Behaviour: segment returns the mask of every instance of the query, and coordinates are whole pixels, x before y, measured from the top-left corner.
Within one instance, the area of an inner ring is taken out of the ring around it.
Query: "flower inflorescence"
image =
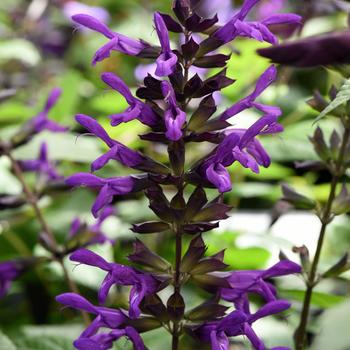
[[[135,241],[134,252],[129,257],[139,268],[109,262],[84,247],[71,254],[71,260],[101,269],[107,273],[99,291],[99,303],[104,306],[112,285],[131,286],[128,311],[93,305],[81,296],[70,292],[56,297],[62,304],[94,314],[96,318],[74,343],[76,349],[110,349],[115,341],[125,335],[138,350],[146,349],[139,333],[164,326],[173,336],[173,349],[178,349],[179,338],[186,333],[198,341],[211,343],[212,350],[229,349],[229,337],[246,335],[256,350],[262,350],[266,347],[253,330],[252,325],[256,320],[288,310],[290,302],[277,299],[276,290],[268,279],[300,272],[300,266],[285,259],[265,271],[226,271],[223,251],[207,258],[202,233],[217,227],[219,222],[227,217],[230,207],[223,203],[222,193],[232,190],[231,179],[227,168],[236,162],[258,174],[260,166],[269,167],[271,159],[257,138],[261,135],[278,133],[284,129],[277,121],[282,112],[278,107],[265,105],[256,101],[265,89],[276,80],[276,67],[270,66],[259,78],[254,91],[217,116],[214,94],[235,82],[226,76],[226,63],[230,57],[216,51],[239,36],[275,44],[278,40],[269,27],[277,24],[296,25],[302,20],[295,14],[274,14],[257,22],[246,21],[249,12],[260,0],[247,0],[225,25],[218,25],[218,17],[204,18],[195,12],[199,1],[175,0],[172,7],[175,17],[155,12],[154,22],[160,45],[155,46],[142,40],[136,40],[114,32],[94,17],[82,14],[73,16],[73,20],[80,25],[103,34],[109,41],[94,54],[93,65],[111,56],[112,50],[144,59],[154,59],[156,63],[155,75],[148,74],[134,96],[121,78],[110,72],[103,73],[101,79],[124,97],[129,106],[124,112],[109,116],[113,127],[136,119],[150,128],[140,139],[165,145],[168,152],[168,162],[162,163],[111,138],[103,127],[93,118],[81,114],[76,116],[77,122],[105,143],[110,149],[91,164],[91,171],[95,172],[113,160],[138,172],[126,176],[105,178],[89,173],[78,173],[68,178],[66,183],[71,186],[86,186],[100,191],[91,210],[96,219],[113,203],[115,197],[143,191],[157,220],[135,224],[132,231],[144,234],[171,231],[176,240],[176,261],[174,266],[151,250],[140,240]],[[180,288],[188,281],[192,281],[200,288],[212,294],[210,300],[192,310],[187,310]],[[229,119],[251,107],[262,113],[262,117],[247,129],[233,129]],[[212,145],[210,152],[190,164],[186,160],[187,148],[194,142],[205,142]],[[207,78],[200,77],[191,67],[210,68],[223,68],[218,73]],[[256,312],[251,311],[249,297],[251,293],[261,296],[265,303]],[[157,293],[173,285],[174,292],[165,303]],[[171,49],[170,32],[178,34],[180,43],[178,49]],[[182,254],[182,238],[186,235],[194,235],[186,252]],[[210,201],[207,197],[206,188],[217,188],[219,196]],[[175,189],[175,195],[169,200],[169,187]],[[234,307],[234,311],[227,312],[227,302]],[[224,306],[219,301],[227,301]]]

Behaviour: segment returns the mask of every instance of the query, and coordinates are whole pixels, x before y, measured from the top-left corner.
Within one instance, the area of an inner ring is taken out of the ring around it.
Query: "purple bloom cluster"
[[[202,342],[209,342],[215,350],[229,350],[229,337],[246,335],[256,350],[267,349],[251,327],[256,320],[287,310],[290,306],[289,302],[277,299],[276,288],[268,281],[272,278],[301,272],[300,267],[289,261],[282,261],[269,269],[261,271],[222,272],[226,269],[223,251],[206,258],[206,248],[201,234],[218,226],[219,221],[226,218],[230,207],[224,204],[222,195],[209,202],[205,189],[215,187],[221,193],[230,191],[232,186],[228,167],[236,161],[258,174],[260,166],[268,167],[272,161],[257,138],[262,135],[279,133],[283,128],[278,122],[281,112],[280,108],[259,103],[258,98],[276,79],[277,72],[274,66],[269,67],[258,80],[254,91],[215,117],[217,107],[213,95],[235,82],[226,76],[226,62],[230,57],[216,50],[238,37],[250,38],[275,44],[278,40],[269,27],[275,25],[297,25],[302,19],[295,14],[273,14],[257,22],[246,21],[247,15],[260,0],[245,0],[241,9],[222,25],[217,25],[218,17],[205,18],[195,11],[199,1],[175,0],[173,6],[174,16],[155,12],[154,23],[160,46],[154,46],[142,40],[136,40],[114,32],[96,18],[83,14],[73,16],[73,21],[102,34],[110,40],[95,53],[93,64],[108,58],[112,51],[155,60],[155,75],[148,74],[134,96],[121,78],[109,72],[102,74],[101,79],[124,97],[129,106],[124,112],[109,116],[113,127],[136,119],[150,128],[146,134],[140,135],[140,139],[167,146],[168,160],[164,164],[111,138],[103,127],[92,118],[81,114],[76,116],[77,122],[107,145],[109,150],[91,164],[91,173],[99,170],[113,160],[140,173],[126,176],[103,178],[90,173],[74,174],[65,181],[71,186],[86,186],[99,192],[92,209],[93,216],[102,220],[108,207],[113,203],[115,197],[143,190],[157,219],[133,225],[132,232],[145,234],[171,231],[177,239],[175,268],[138,239],[129,260],[138,265],[138,268],[108,262],[93,252],[83,248],[76,251],[69,257],[72,261],[96,267],[106,272],[106,276],[99,290],[98,299],[100,305],[105,305],[113,285],[131,287],[128,311],[94,306],[77,294],[64,294],[57,297],[59,303],[95,314],[96,318],[75,343],[77,349],[109,349],[118,338],[125,336],[132,341],[136,349],[146,349],[138,333],[164,326],[173,335],[173,350],[184,331]],[[180,289],[188,280],[216,297],[192,311],[187,311]],[[230,118],[251,107],[262,113],[262,117],[247,129],[231,128]],[[212,145],[207,154],[191,164],[187,164],[186,149],[192,142],[206,142]],[[251,293],[260,295],[266,303],[255,312],[251,311],[249,297]],[[224,68],[213,76],[202,77],[193,68]],[[165,303],[157,293],[172,285],[175,291]],[[184,255],[179,249],[184,235],[194,235]],[[180,45],[175,49],[171,47],[170,32],[180,34]],[[220,299],[231,303],[236,310],[227,314],[224,306],[219,304]],[[187,194],[187,184],[195,185],[195,189]],[[169,186],[177,191],[170,200]]]
[[[127,325],[128,316],[122,311],[93,305],[80,295],[72,293],[68,293],[60,295],[56,298],[58,302],[75,309],[80,310],[96,315],[96,317],[75,342],[74,345],[78,350],[105,350],[109,349],[113,346],[113,342],[122,337],[126,337],[131,340],[136,350],[144,350],[146,349],[140,336],[134,328]],[[97,333],[101,329],[111,329],[108,333]]]

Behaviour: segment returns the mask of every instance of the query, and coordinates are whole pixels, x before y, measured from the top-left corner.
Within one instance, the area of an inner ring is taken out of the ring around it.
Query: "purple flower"
[[[23,271],[23,267],[19,262],[14,260],[15,261],[11,261],[1,262],[0,265],[0,298],[4,297],[7,292],[9,289],[12,281],[16,279]]]
[[[223,26],[213,33],[209,40],[212,38],[223,44],[230,42],[239,36],[251,38],[261,41],[265,41],[274,44],[278,41],[274,34],[270,31],[269,26],[285,24],[294,26],[300,24],[302,18],[297,15],[288,13],[273,15],[258,22],[248,22],[244,21],[250,11],[260,0],[245,0],[240,11],[235,15]]]
[[[194,330],[194,334],[203,342],[210,342],[213,350],[229,350],[229,337],[244,335],[248,338],[256,350],[265,350],[265,347],[263,343],[258,337],[251,326],[254,322],[264,317],[276,314],[287,310],[290,306],[289,302],[281,300],[282,301],[274,301],[265,305],[253,314],[245,313],[240,310],[234,311],[222,319],[218,321],[207,323]]]
[[[213,34],[213,38],[214,38],[220,41],[224,44],[229,42],[235,39],[239,34],[235,25],[237,21],[243,21],[246,17],[250,11],[260,0],[245,0],[240,11],[231,18],[224,26],[219,29]]]
[[[126,329],[114,330],[108,333],[102,333],[94,335],[90,337],[81,337],[74,342],[74,346],[79,350],[105,350],[113,348],[113,343],[122,337],[126,337],[131,341],[134,346],[134,349],[139,350],[146,350],[143,341],[141,337],[135,329],[131,327],[124,327]]]
[[[140,120],[143,124],[150,126],[154,126],[158,121],[158,117],[149,105],[141,101],[133,96],[130,90],[126,84],[119,77],[112,73],[103,73],[101,76],[102,80],[113,89],[119,92],[125,99],[130,106],[127,110],[122,113],[110,116],[111,120],[111,125],[116,126],[123,122],[128,122],[132,120],[136,119]]]
[[[168,109],[165,111],[164,118],[166,129],[166,136],[169,140],[174,141],[178,141],[182,136],[182,128],[186,121],[186,113],[179,108],[177,104],[175,93],[171,84],[167,81],[163,81],[161,84],[162,92],[166,101],[168,104]]]
[[[140,316],[141,312],[139,306],[145,296],[155,293],[158,289],[160,283],[150,274],[142,272],[130,267],[114,263],[109,263],[95,253],[85,249],[81,249],[70,255],[70,260],[84,264],[97,267],[107,272],[108,273],[103,282],[99,291],[99,301],[102,305],[106,301],[110,288],[114,285],[132,286],[130,293],[129,304],[130,302],[129,311],[130,318],[136,318]]]
[[[229,172],[225,169],[236,161],[246,168],[250,168],[254,173],[259,173],[259,166],[268,167],[271,161],[269,156],[261,144],[255,137],[262,134],[275,133],[281,131],[282,127],[277,122],[277,117],[273,115],[267,115],[261,118],[246,130],[242,129],[231,129],[226,132],[226,136],[210,157],[202,164],[201,171],[205,173],[206,177],[221,193],[230,191],[232,188]]]
[[[259,41],[264,41],[270,43],[274,45],[278,43],[277,37],[273,34],[269,28],[269,26],[282,25],[294,25],[292,26],[301,25],[302,17],[295,14],[286,13],[281,14],[276,14],[262,20],[258,22],[245,22],[238,20],[236,21],[235,25],[238,35],[244,37],[253,38]]]
[[[280,108],[272,106],[267,106],[260,103],[254,102],[262,93],[265,90],[275,81],[277,76],[277,72],[276,67],[272,65],[265,71],[257,81],[255,90],[248,96],[242,99],[224,112],[220,116],[220,120],[226,120],[232,117],[246,109],[254,107],[262,112],[267,115],[272,115],[277,117],[281,115],[281,111]]]
[[[135,176],[116,177],[104,179],[89,173],[78,173],[73,175],[66,179],[66,184],[76,187],[77,186],[87,186],[87,187],[99,189],[99,193],[93,205],[92,210],[92,214],[97,217],[100,210],[111,203],[114,196],[123,195],[130,193],[137,189],[137,185],[140,179]]]
[[[54,107],[58,100],[61,94],[61,89],[55,87],[50,93],[46,103],[42,111],[36,116],[31,119],[27,122],[26,127],[32,130],[36,133],[38,133],[44,130],[48,130],[54,132],[62,132],[67,130],[67,128],[62,126],[55,122],[48,119],[48,114],[53,107]]]
[[[110,349],[115,341],[121,337],[126,336],[132,341],[136,350],[145,350],[143,342],[136,330],[131,327],[123,325],[128,318],[123,311],[104,307],[95,306],[78,294],[72,293],[65,293],[56,297],[57,302],[72,308],[94,314],[96,317],[73,344],[79,350],[101,350]],[[99,334],[98,333],[101,328],[107,328],[112,330],[111,332]]]
[[[76,1],[69,1],[63,4],[63,13],[66,18],[70,20],[71,20],[72,16],[78,14],[83,14],[92,16],[102,22],[107,23],[109,22],[110,18],[108,11],[101,7],[90,6]]]
[[[267,270],[237,271],[233,272],[227,280],[233,288],[223,288],[221,291],[221,297],[225,300],[234,302],[235,306],[245,312],[249,312],[248,294],[253,293],[261,295],[268,303],[276,300],[276,291],[273,285],[265,280],[272,278],[293,274],[301,273],[301,267],[297,264],[288,260],[282,260]]]
[[[48,148],[45,142],[41,144],[38,159],[32,160],[23,160],[18,162],[23,171],[28,172],[36,172],[39,178],[44,178],[44,180],[58,180],[63,178],[63,176],[59,175],[56,170],[53,162],[51,162],[48,156]]]
[[[133,39],[118,33],[111,31],[104,23],[100,22],[97,18],[84,14],[78,14],[71,17],[77,23],[92,30],[96,31],[102,34],[109,39],[109,42],[99,49],[95,54],[93,60],[94,65],[98,62],[103,60],[109,57],[112,50],[121,52],[128,55],[135,56],[139,55],[145,48],[149,47],[149,45],[142,41]]]
[[[178,60],[176,54],[173,53],[170,47],[170,43],[168,30],[162,17],[157,11],[154,15],[154,21],[159,39],[161,45],[162,51],[156,62],[157,64],[157,68],[155,74],[160,77],[168,76],[172,74],[175,70],[176,64]]]
[[[105,220],[109,217],[115,214],[115,209],[111,206],[107,206],[102,210],[100,215],[94,224],[87,227],[79,218],[76,218],[72,221],[68,237],[72,238],[76,235],[82,230],[87,231],[92,233],[93,235],[89,241],[84,245],[85,247],[92,244],[102,244],[106,242],[113,244],[115,243],[115,240],[109,239],[106,235],[102,230],[102,226]]]
[[[125,166],[143,171],[147,171],[151,172],[156,170],[164,173],[168,173],[168,169],[161,164],[156,162],[150,158],[145,156],[140,153],[129,148],[117,141],[112,139],[101,125],[97,121],[90,117],[85,115],[80,114],[75,117],[76,121],[91,133],[101,139],[110,149],[110,150],[94,161],[91,165],[91,171],[97,171],[103,167],[111,160],[116,160]]]

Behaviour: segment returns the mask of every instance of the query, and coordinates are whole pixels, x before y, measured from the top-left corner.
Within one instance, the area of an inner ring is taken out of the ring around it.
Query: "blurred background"
[[[154,10],[170,13],[171,0],[95,0],[78,2],[62,0],[0,0],[0,91],[13,95],[0,103],[0,138],[4,139],[28,119],[40,111],[49,92],[54,87],[63,88],[63,95],[50,115],[53,119],[71,128],[73,132],[61,134],[42,134],[14,152],[18,159],[35,159],[41,142],[47,141],[50,158],[59,162],[58,169],[61,174],[67,176],[79,171],[89,171],[89,164],[103,152],[103,145],[95,138],[83,134],[74,121],[75,113],[84,113],[96,118],[115,138],[133,148],[158,153],[156,147],[141,141],[138,137],[144,130],[140,123],[134,122],[110,128],[106,116],[123,111],[127,104],[116,92],[108,90],[99,78],[100,72],[113,71],[136,89],[147,73],[155,69],[145,60],[141,66],[138,59],[114,52],[111,57],[93,68],[91,62],[93,53],[106,42],[101,35],[85,30],[77,30],[69,18],[76,13],[91,13],[97,15],[115,31],[156,43],[157,37],[152,27],[152,14]],[[280,216],[284,209],[278,201],[281,196],[281,182],[291,183],[298,191],[320,200],[327,199],[329,186],[327,173],[295,169],[295,162],[317,159],[308,138],[314,131],[313,120],[317,114],[305,103],[317,88],[325,96],[332,85],[341,83],[341,76],[336,72],[320,68],[305,70],[282,68],[277,82],[263,96],[263,102],[280,106],[284,112],[281,120],[286,132],[276,136],[263,138],[262,142],[273,160],[272,166],[257,175],[239,166],[231,167],[234,184],[233,191],[225,196],[225,200],[234,207],[232,216],[217,229],[204,235],[210,254],[226,248],[226,263],[233,269],[260,269],[277,262],[280,249],[296,262],[298,257],[292,253],[292,247],[304,244],[313,252],[320,225],[317,217],[308,212],[290,211]],[[59,269],[55,263],[22,276],[12,287],[10,295],[0,301],[0,328],[17,342],[18,349],[52,350],[72,348],[71,341],[80,332],[79,315],[69,311],[59,312],[60,308],[54,301],[54,296],[65,291]],[[350,288],[350,275],[345,274],[333,282],[320,283],[312,303],[315,314],[325,312],[314,328],[323,327],[322,335],[315,341],[315,349],[350,349],[350,335],[346,328],[347,313],[339,306],[348,297]],[[307,19],[304,28],[293,36],[306,36],[347,28],[347,2],[323,0],[311,1],[301,0],[283,1],[263,0],[254,15],[256,19],[267,13],[272,2],[281,7],[281,12],[298,12]],[[18,209],[0,211],[0,261],[19,256],[46,255],[36,242],[40,229],[30,208],[25,206]],[[229,64],[229,76],[238,81],[216,96],[222,110],[252,90],[256,80],[269,64],[268,60],[257,56],[256,50],[267,45],[250,40],[238,40],[232,48],[233,54]],[[105,221],[103,228],[110,238],[117,239],[114,248],[107,244],[95,248],[99,253],[123,263],[130,252],[134,235],[129,229],[131,223],[153,218],[145,200],[133,197],[116,205],[118,215]],[[59,240],[64,241],[73,218],[78,217],[92,224],[90,209],[95,194],[84,189],[48,193],[41,200],[45,215]],[[283,279],[279,286],[280,295],[295,302],[286,319],[275,319],[257,323],[257,332],[263,336],[268,346],[291,345],[304,288],[302,281],[298,277]],[[322,263],[328,267],[350,248],[350,222],[348,216],[340,216],[332,225],[328,235]],[[71,265],[72,276],[90,300],[96,300],[96,290],[103,276],[94,270]],[[3,156],[0,160],[0,195],[21,193],[21,186],[11,172],[8,160]],[[208,14],[218,12],[220,20],[226,21],[241,1],[211,0],[203,8]],[[146,236],[146,242],[164,256],[172,257],[172,241],[165,236]],[[167,349],[168,339],[157,331],[146,336],[147,345],[153,350]],[[252,110],[241,114],[232,121],[235,126],[248,126],[258,117]],[[110,176],[127,174],[128,170],[111,163],[101,174]],[[201,296],[186,289],[189,305],[197,305],[201,300]],[[114,305],[122,305],[128,300],[122,290],[115,296]],[[330,119],[321,125],[330,132],[335,125]],[[232,349],[246,349],[242,338]],[[186,339],[182,349],[191,349],[194,345]],[[121,342],[116,349],[127,349],[128,345]],[[340,340],[334,332],[342,332],[345,336]],[[40,341],[44,333],[47,340],[43,346]],[[198,154],[198,149],[193,151],[193,158]],[[213,70],[202,74],[214,74]],[[333,341],[329,347],[330,336]]]

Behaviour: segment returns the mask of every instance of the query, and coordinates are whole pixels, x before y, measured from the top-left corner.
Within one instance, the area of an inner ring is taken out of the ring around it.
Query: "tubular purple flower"
[[[222,113],[219,118],[222,120],[226,120],[232,117],[246,109],[254,107],[259,110],[266,114],[271,114],[277,116],[281,116],[281,110],[277,107],[268,106],[254,102],[261,94],[265,90],[275,81],[277,76],[277,72],[276,67],[272,65],[263,73],[256,83],[256,87],[252,93],[248,96],[242,99]]]
[[[245,0],[239,12],[235,15],[222,27],[215,32],[212,36],[216,39],[220,41],[224,44],[229,42],[233,40],[239,35],[235,25],[237,21],[243,21],[246,17],[250,11],[260,0]]]
[[[151,171],[155,169],[168,174],[168,169],[164,166],[143,155],[140,153],[129,148],[117,141],[112,139],[101,125],[97,121],[90,117],[85,115],[80,114],[75,117],[77,122],[94,135],[102,140],[110,149],[110,150],[94,161],[91,165],[91,171],[97,171],[103,167],[111,160],[116,160],[125,166],[143,171]]]
[[[49,160],[48,155],[48,148],[45,142],[41,144],[38,159],[34,160],[23,160],[18,162],[20,166],[24,172],[36,172],[39,178],[44,178],[45,182],[47,180],[55,181],[53,180],[63,179],[63,176],[59,175],[55,167],[54,163]]]
[[[35,133],[39,133],[44,130],[48,130],[54,132],[62,132],[67,131],[67,128],[62,126],[57,123],[53,121],[48,119],[48,114],[50,111],[56,104],[61,94],[62,90],[58,88],[54,88],[50,93],[46,103],[43,109],[39,114],[28,121],[25,127],[32,129]]]
[[[92,30],[96,31],[102,34],[111,40],[105,45],[98,50],[95,55],[93,59],[93,65],[109,57],[112,50],[121,52],[128,55],[135,56],[139,55],[145,48],[149,47],[149,45],[142,41],[133,39],[118,33],[111,31],[105,24],[101,22],[97,19],[91,16],[84,14],[78,14],[71,17],[77,23]]]
[[[133,96],[128,86],[124,83],[122,79],[112,73],[104,73],[100,76],[102,80],[113,89],[119,92],[126,100],[130,107],[124,112],[119,114],[115,114],[110,116],[111,120],[111,125],[116,126],[123,122],[128,122],[132,120],[137,119],[144,124],[150,126],[155,126],[158,122],[158,117],[149,105],[141,101]]]
[[[194,332],[201,341],[207,342],[211,342],[212,349],[217,350],[229,350],[229,342],[228,338],[241,335],[246,335],[256,350],[265,350],[264,344],[258,337],[251,326],[255,321],[261,318],[285,311],[290,307],[290,303],[286,301],[274,301],[265,305],[254,314],[246,313],[240,310],[234,311],[220,320],[205,324],[194,330]]]
[[[278,43],[277,37],[270,31],[269,26],[278,25],[293,25],[294,27],[297,25],[301,25],[302,17],[294,14],[284,13],[282,14],[276,14],[269,17],[259,22],[245,22],[237,20],[235,26],[237,30],[239,36],[253,38],[259,41],[264,41],[270,43],[274,45]]]
[[[174,73],[176,65],[178,60],[176,54],[173,53],[170,47],[170,43],[168,30],[162,17],[160,13],[156,12],[154,15],[154,21],[156,28],[159,40],[161,45],[162,51],[156,62],[157,64],[157,68],[155,74],[160,77],[168,76]]]
[[[92,210],[92,214],[97,217],[100,210],[111,203],[114,196],[122,195],[127,194],[133,191],[137,182],[137,178],[132,176],[118,177],[108,178],[106,179],[98,177],[89,173],[78,173],[66,179],[66,184],[74,187],[81,186],[85,186],[98,189],[100,190],[99,194],[96,199],[93,205]]]
[[[259,173],[259,166],[269,167],[271,161],[269,156],[261,144],[255,137],[261,134],[275,133],[284,129],[277,122],[277,117],[272,115],[267,115],[261,118],[246,130],[242,129],[231,129],[225,132],[226,136],[214,152],[214,154],[206,160],[202,166],[205,170],[206,178],[222,193],[229,191],[232,189],[229,173],[225,168],[231,165],[236,161],[246,168],[250,168],[254,173]]]
[[[163,95],[168,104],[168,109],[165,111],[164,118],[166,129],[166,136],[169,140],[174,141],[178,141],[182,136],[182,128],[186,121],[186,113],[181,110],[177,105],[175,93],[171,84],[167,81],[162,81],[161,86]]]
[[[232,187],[230,175],[229,173],[223,165],[219,163],[212,163],[206,170],[206,176],[209,181],[218,189],[220,193],[228,192],[231,191]]]
[[[95,306],[78,294],[72,293],[65,293],[56,297],[57,302],[72,308],[94,314],[96,317],[93,321],[83,332],[78,339],[74,342],[74,346],[79,350],[96,349],[110,349],[113,344],[113,342],[124,336],[128,337],[133,343],[136,349],[141,350],[145,350],[143,342],[141,338],[134,328],[123,325],[128,318],[122,311],[104,307]],[[113,330],[108,333],[97,334],[101,328],[108,328]]]
[[[160,283],[150,274],[144,273],[133,268],[115,263],[109,263],[95,253],[85,249],[81,249],[70,255],[70,260],[88,265],[97,267],[107,272],[108,273],[103,282],[99,291],[99,301],[102,305],[107,297],[110,289],[114,284],[128,286],[132,286],[130,293],[130,297],[129,301],[130,305],[129,314],[131,318],[135,318],[139,317],[141,312],[139,306],[143,299],[146,295],[155,293],[158,289]]]
[[[231,289],[223,288],[221,291],[221,295],[224,300],[235,302],[235,305],[241,305],[243,300],[244,303],[248,293],[256,293],[262,296],[267,301],[276,301],[276,291],[272,284],[265,281],[265,279],[299,273],[301,272],[301,267],[297,264],[288,260],[282,260],[267,270],[243,271],[237,271],[232,273],[228,279],[228,281],[232,287]]]

